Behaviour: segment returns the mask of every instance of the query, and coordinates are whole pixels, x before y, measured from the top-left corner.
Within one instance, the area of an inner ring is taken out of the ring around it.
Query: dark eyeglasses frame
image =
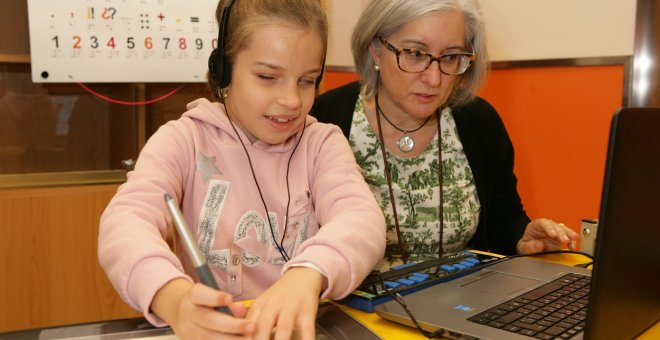
[[[469,68],[472,62],[476,59],[476,55],[474,53],[466,52],[452,52],[440,55],[436,57],[429,53],[421,50],[410,48],[399,48],[395,46],[381,36],[377,36],[381,42],[384,46],[395,54],[397,59],[397,65],[401,71],[409,73],[421,73],[427,70],[431,64],[437,60],[441,73],[448,75],[460,75],[465,73]],[[427,56],[431,59],[424,69],[419,71],[411,71],[405,70],[401,67],[399,58],[401,53],[404,52],[412,53],[410,52],[418,53],[422,56]],[[451,73],[447,72],[442,69],[442,58],[449,56],[469,56],[469,62],[465,70],[459,73]]]

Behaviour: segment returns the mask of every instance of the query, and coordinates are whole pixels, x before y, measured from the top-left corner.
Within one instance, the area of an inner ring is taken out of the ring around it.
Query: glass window
[[[186,109],[186,103],[203,96],[210,97],[205,84],[91,84],[84,84],[95,92],[104,96],[128,102],[137,102],[161,97],[177,89],[175,93],[155,103],[144,105],[124,105],[112,103],[88,92],[77,84],[36,84],[31,81],[29,64],[11,63],[0,63],[0,142],[0,174],[10,174],[123,169],[122,160],[136,159],[140,149],[148,137],[167,121],[178,118]]]

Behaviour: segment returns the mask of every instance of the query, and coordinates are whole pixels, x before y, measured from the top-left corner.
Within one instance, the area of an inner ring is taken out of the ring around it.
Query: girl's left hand
[[[519,254],[526,254],[547,251],[565,249],[575,250],[574,243],[580,238],[578,234],[562,223],[557,223],[548,219],[536,219],[528,224],[522,237],[517,244],[517,249]]]
[[[293,334],[296,334],[296,338],[314,340],[315,336],[315,323],[320,294],[325,277],[316,270],[305,267],[294,267],[287,270],[283,276],[253,302],[248,312],[247,319],[253,321],[258,327],[253,334],[255,339],[273,339],[278,340],[291,339]]]

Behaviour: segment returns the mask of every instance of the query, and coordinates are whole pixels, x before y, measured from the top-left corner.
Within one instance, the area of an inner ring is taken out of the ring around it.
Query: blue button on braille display
[[[472,257],[468,258],[466,258],[465,261],[471,262],[475,264],[477,264],[481,262],[477,259]]]
[[[391,281],[385,281],[384,284],[386,288],[390,288],[394,289],[399,287],[400,285],[400,283]]]
[[[395,266],[390,267],[390,269],[395,270],[397,270],[409,267],[414,265],[418,263],[414,262],[411,262],[409,263],[403,264]]]
[[[421,277],[413,275],[412,275],[408,277],[408,279],[416,283],[420,283],[425,281],[425,279]]]
[[[469,269],[469,267],[473,267],[475,264],[471,262],[466,261],[463,261],[459,263],[462,264],[468,267]]]
[[[415,284],[415,282],[411,280],[405,278],[401,278],[396,281],[403,285],[410,286]]]
[[[467,269],[467,265],[466,267],[465,265],[458,263],[457,263],[452,266],[460,270],[464,270]]]
[[[430,275],[425,273],[414,273],[411,275],[419,277],[425,280],[426,280],[430,278]]]
[[[445,271],[450,272],[456,271],[458,269],[456,268],[455,268],[449,265],[441,265],[440,268]]]

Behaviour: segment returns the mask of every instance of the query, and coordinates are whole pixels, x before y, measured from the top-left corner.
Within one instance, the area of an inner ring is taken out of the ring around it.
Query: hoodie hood
[[[187,104],[187,110],[182,116],[211,125],[221,131],[221,133],[225,133],[235,139],[237,143],[240,142],[236,136],[236,133],[227,115],[223,104],[216,102],[211,102],[205,98],[201,98]],[[287,152],[296,145],[296,140],[300,137],[302,130],[301,130],[281,144],[269,144],[258,140],[251,145],[257,148],[277,152]],[[248,136],[236,125],[235,125],[240,137],[245,143],[249,143]],[[305,127],[317,122],[317,119],[308,114],[305,120]]]

